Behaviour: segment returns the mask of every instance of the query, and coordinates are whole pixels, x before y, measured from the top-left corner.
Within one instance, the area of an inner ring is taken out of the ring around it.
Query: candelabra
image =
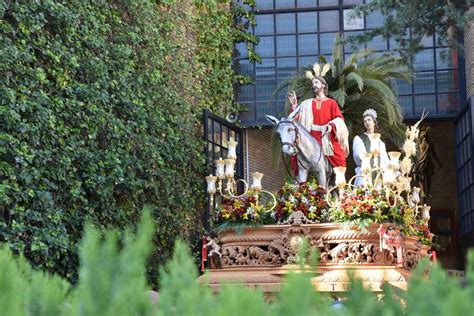
[[[352,182],[357,178],[364,178],[364,184],[361,188],[370,189],[374,189],[384,193],[387,201],[391,207],[396,205],[399,200],[403,199],[403,193],[406,192],[406,200],[409,206],[415,210],[415,217],[417,217],[421,208],[421,218],[428,221],[430,217],[429,212],[431,207],[426,205],[420,206],[420,188],[416,187],[411,188],[411,178],[407,175],[411,167],[411,161],[405,157],[402,162],[405,165],[401,166],[400,160],[401,152],[388,152],[389,160],[383,168],[379,167],[380,145],[380,134],[371,135],[371,144],[370,151],[361,156],[361,174],[353,176],[350,180],[346,182],[345,177],[346,167],[338,167],[334,168],[335,176],[335,186],[329,189],[326,199],[329,205],[336,208],[340,203],[347,191],[357,187]],[[337,199],[331,200],[332,193],[338,190]]]
[[[231,137],[227,144],[228,146],[228,151],[227,158],[225,159],[220,158],[214,161],[216,168],[216,175],[212,175],[206,176],[207,190],[212,212],[214,209],[214,196],[218,193],[221,197],[228,198],[238,198],[246,195],[249,191],[249,185],[245,180],[241,179],[235,180],[234,176],[235,172],[235,166],[237,159],[236,150],[237,142]],[[272,211],[277,204],[276,197],[270,192],[262,189],[262,183],[263,173],[257,172],[251,173],[252,179],[252,183],[250,189],[256,200],[256,204],[258,207],[259,199],[261,193],[268,194],[273,201],[272,207],[265,211]],[[239,194],[237,192],[237,185],[240,181],[244,187],[243,193]],[[224,180],[225,182],[225,189],[224,186]]]

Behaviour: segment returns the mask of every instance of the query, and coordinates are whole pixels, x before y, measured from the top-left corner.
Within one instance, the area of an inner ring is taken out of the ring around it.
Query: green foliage
[[[154,238],[154,265],[148,269],[155,281],[156,265],[170,257],[173,243],[177,235],[189,240],[199,227],[203,198],[201,175],[205,166],[200,118],[205,107],[221,115],[232,110],[232,20],[224,1],[127,1],[58,1],[48,0],[32,2],[5,1],[0,3],[0,214],[0,241],[7,242],[15,253],[23,253],[33,264],[64,276],[73,281],[77,279],[78,257],[77,243],[81,239],[84,222],[90,222],[101,230],[107,227],[121,228],[136,223],[144,205],[151,205],[157,229]]]
[[[474,292],[474,250],[468,256],[465,282],[450,278],[440,266],[431,267],[424,261],[413,273],[406,293],[387,284],[383,287],[384,295],[378,298],[363,286],[360,280],[353,278],[351,285],[342,302],[334,304],[329,296],[314,291],[311,281],[315,271],[300,263],[299,269],[289,273],[282,289],[272,301],[268,301],[260,291],[237,285],[222,286],[219,294],[212,294],[208,285],[199,283],[197,270],[184,243],[177,241],[173,257],[161,271],[161,289],[157,300],[150,300],[145,277],[145,260],[150,252],[153,231],[149,213],[145,212],[137,232],[126,231],[123,241],[118,240],[117,232],[107,232],[102,239],[99,230],[91,226],[87,228],[80,250],[81,268],[77,285],[71,288],[67,281],[57,276],[34,270],[22,257],[14,256],[9,248],[3,247],[0,251],[0,308],[5,315],[213,315],[352,315],[460,315],[464,312],[468,315],[474,306],[472,299]],[[304,242],[299,257],[307,253],[308,245]]]
[[[468,22],[474,18],[474,14],[468,14],[467,11],[472,4],[471,1],[459,0],[448,1],[438,0],[419,0],[415,1],[407,0],[375,0],[356,6],[354,13],[355,16],[360,16],[367,15],[378,12],[382,15],[384,24],[360,35],[348,39],[353,42],[365,43],[377,36],[389,37],[399,44],[399,52],[409,61],[413,55],[423,47],[422,41],[424,36],[437,34],[437,45],[448,45],[454,48],[458,49],[462,47],[460,40],[462,36],[464,28]]]

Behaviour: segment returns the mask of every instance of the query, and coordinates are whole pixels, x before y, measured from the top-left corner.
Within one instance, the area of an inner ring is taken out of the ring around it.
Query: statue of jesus
[[[325,156],[333,167],[346,167],[346,158],[349,154],[348,131],[342,114],[336,101],[327,97],[328,89],[328,85],[325,79],[321,76],[312,76],[311,81],[315,98],[304,100],[299,106],[299,113],[296,118],[311,134],[318,142],[322,147]],[[288,97],[292,111],[296,110],[298,106],[298,102],[294,90]]]

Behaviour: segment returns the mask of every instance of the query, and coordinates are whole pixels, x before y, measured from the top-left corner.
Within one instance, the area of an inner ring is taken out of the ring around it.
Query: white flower
[[[404,144],[403,147],[403,151],[405,152],[406,156],[407,157],[408,157],[412,156],[416,154],[416,144],[414,141],[410,140],[407,139]]]
[[[408,174],[410,172],[412,163],[411,164],[411,159],[407,156],[405,156],[401,162],[400,165],[401,173],[404,175]]]
[[[289,198],[289,200],[291,203],[295,203],[296,202],[296,198],[295,197],[291,195]]]

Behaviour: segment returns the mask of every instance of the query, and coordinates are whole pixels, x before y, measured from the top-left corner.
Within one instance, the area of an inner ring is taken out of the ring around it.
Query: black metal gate
[[[227,141],[229,141],[231,137],[238,142],[237,149],[236,147],[237,160],[235,168],[235,179],[243,179],[244,170],[243,169],[243,144],[242,129],[224,119],[206,110],[203,113],[204,135],[206,142],[205,152],[206,160],[207,174],[215,174],[215,166],[214,161],[220,158],[226,159],[227,155]],[[206,202],[206,208],[203,220],[205,229],[209,232],[210,228],[210,211],[209,198]]]

